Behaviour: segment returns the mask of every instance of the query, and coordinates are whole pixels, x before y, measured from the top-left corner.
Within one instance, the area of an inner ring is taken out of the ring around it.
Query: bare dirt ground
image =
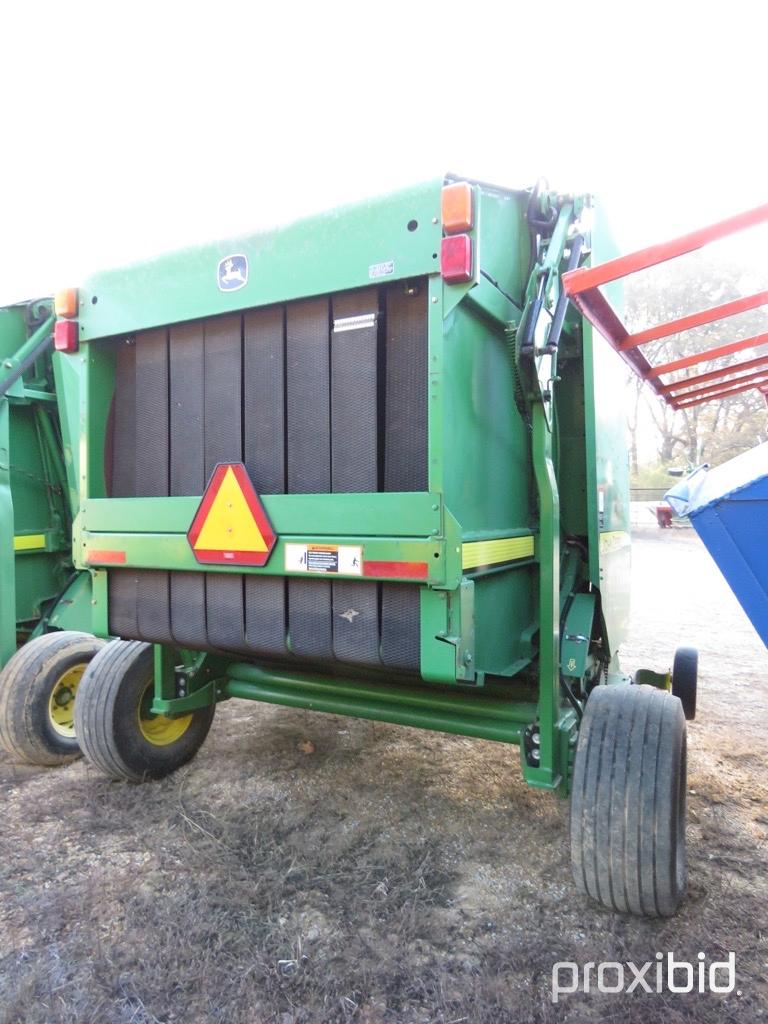
[[[692,531],[640,529],[634,559],[635,611],[624,666],[668,668],[675,645],[695,644],[701,651],[699,717],[690,727],[689,898],[674,920],[646,921],[613,915],[577,896],[570,879],[566,802],[523,785],[514,747],[235,701],[220,708],[209,740],[195,761],[172,779],[143,786],[109,783],[83,762],[55,770],[25,769],[0,760],[0,1023],[193,1024],[313,1024],[323,1022],[434,1024],[582,1021],[749,1022],[768,1018],[768,801],[765,718],[768,707],[768,656]],[[695,963],[698,950],[719,961],[735,950],[738,995],[569,995],[552,1005],[549,978],[555,961],[648,961],[666,950]]]

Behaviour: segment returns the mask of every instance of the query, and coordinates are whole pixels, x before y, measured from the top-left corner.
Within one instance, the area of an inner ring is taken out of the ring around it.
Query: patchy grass
[[[608,913],[577,896],[569,880],[566,803],[525,787],[518,774],[517,751],[500,745],[296,711],[233,702],[222,708],[200,757],[175,777],[142,787],[108,782],[82,762],[57,770],[25,769],[0,760],[4,799],[0,854],[0,1024],[336,1024],[494,1024],[611,1021],[717,1024],[761,1020],[768,1002],[766,924],[768,811],[765,760],[766,657],[694,537],[665,531],[640,538],[637,611],[626,653],[627,665],[666,668],[674,641],[700,642],[704,652],[700,721],[690,726],[690,897],[678,916],[670,921],[642,921]],[[564,996],[555,1007],[550,1000],[551,969],[556,961],[649,960],[659,950],[694,960],[700,949],[711,959],[736,951],[739,995]],[[657,589],[658,572],[686,580],[684,593]],[[717,603],[716,633],[708,611]]]

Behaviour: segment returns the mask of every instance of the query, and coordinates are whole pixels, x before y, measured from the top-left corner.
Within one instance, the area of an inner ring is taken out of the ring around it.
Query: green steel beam
[[[312,536],[325,537],[344,535],[380,534],[382,524],[386,522],[388,534],[394,537],[422,537],[439,536],[442,532],[442,502],[440,494],[387,492],[368,494],[343,493],[329,494],[284,494],[260,496],[268,517],[278,536],[307,534],[307,525],[311,524]],[[187,533],[201,501],[201,497],[147,497],[143,498],[90,498],[82,503],[82,522],[93,533]]]
[[[478,692],[469,697],[460,692],[439,690],[384,681],[380,685],[280,671],[268,671],[252,665],[235,663],[228,667],[226,680],[220,686],[222,697],[237,697],[355,717],[384,721],[431,730],[519,744],[522,728],[533,720],[537,709],[533,705]]]

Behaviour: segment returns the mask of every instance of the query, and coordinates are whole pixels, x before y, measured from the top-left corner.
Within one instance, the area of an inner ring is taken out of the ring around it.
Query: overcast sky
[[[242,0],[211,2],[70,3],[3,5],[0,77],[3,140],[0,301],[15,301],[76,283],[90,272],[191,243],[241,233],[442,173],[446,169],[514,186],[525,186],[544,174],[556,188],[600,193],[623,249],[656,241],[768,200],[765,67],[766,5],[758,2],[574,3],[399,3],[250,4]]]

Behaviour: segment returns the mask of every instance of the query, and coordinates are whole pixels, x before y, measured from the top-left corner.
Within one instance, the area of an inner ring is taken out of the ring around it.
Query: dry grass
[[[701,717],[691,728],[690,897],[673,921],[641,921],[610,914],[576,896],[569,881],[565,803],[522,785],[514,748],[295,711],[233,703],[221,709],[210,738],[197,760],[175,778],[143,787],[109,783],[83,763],[44,772],[0,762],[4,801],[0,848],[0,1024],[324,1024],[416,1024],[611,1021],[717,1024],[760,1020],[767,1004],[766,943],[768,801],[765,774],[766,657],[706,557],[690,535],[649,533],[638,545],[638,614],[627,649],[627,664],[664,667],[677,635],[704,648]],[[700,949],[713,959],[735,949],[740,996],[567,996],[555,1007],[550,999],[551,964],[561,960],[649,960],[658,949],[693,959]],[[684,569],[685,595],[656,587],[659,572],[678,582],[677,565]],[[299,745],[308,738],[317,749],[306,755]],[[717,603],[716,625],[705,599]]]

